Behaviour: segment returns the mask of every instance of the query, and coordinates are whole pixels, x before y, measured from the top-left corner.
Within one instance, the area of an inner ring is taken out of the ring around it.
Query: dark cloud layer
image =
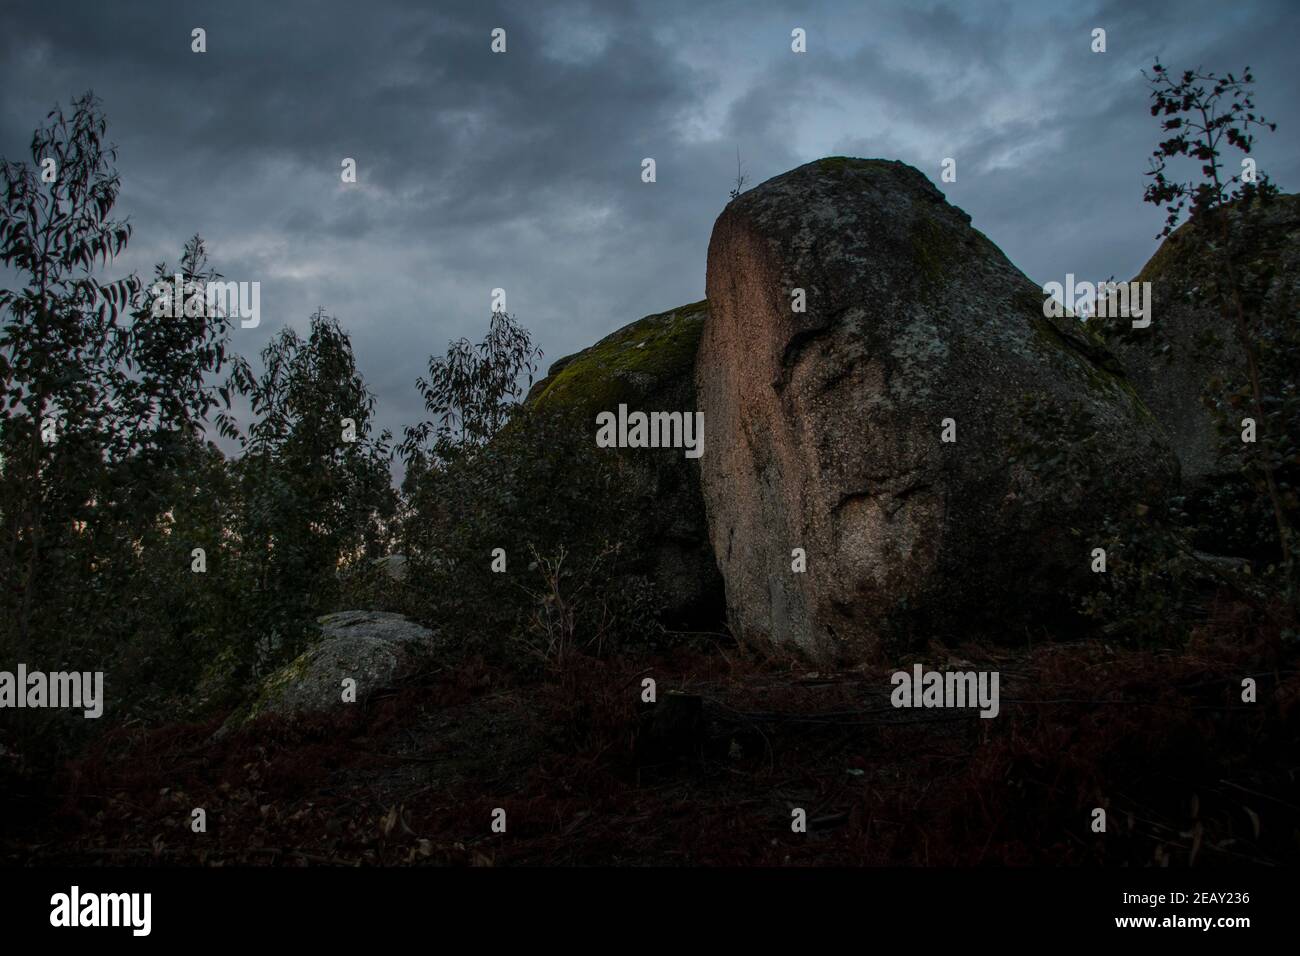
[[[1158,55],[1170,66],[1236,70],[1249,63],[1259,79],[1258,104],[1280,127],[1256,151],[1261,167],[1289,191],[1300,181],[1300,82],[1293,64],[1300,9],[1295,3],[906,3],[517,3],[123,3],[7,2],[0,9],[0,156],[24,158],[30,132],[52,105],[88,88],[102,97],[120,153],[122,204],[137,232],[121,267],[146,271],[158,260],[174,261],[185,237],[199,231],[226,277],[262,282],[262,327],[237,333],[236,348],[250,356],[285,322],[299,327],[322,304],[351,330],[363,370],[380,396],[381,421],[395,430],[419,415],[413,380],[451,337],[477,336],[486,323],[491,288],[506,288],[510,310],[535,332],[550,361],[641,315],[702,298],[708,234],[733,178],[738,147],[754,183],[824,154],[902,158],[938,181],[942,158],[958,160],[958,181],[940,187],[1034,279],[1130,277],[1154,249],[1161,214],[1140,202],[1147,158],[1157,133],[1139,71]],[[338,177],[344,156],[357,159],[360,183],[346,187]],[[639,162],[648,155],[658,162],[658,183],[642,184]],[[808,54],[790,52],[792,28],[808,30]],[[208,53],[189,51],[193,27],[207,29]],[[491,54],[490,32],[507,29],[508,53]],[[1107,29],[1108,52],[1089,51],[1092,28]]]

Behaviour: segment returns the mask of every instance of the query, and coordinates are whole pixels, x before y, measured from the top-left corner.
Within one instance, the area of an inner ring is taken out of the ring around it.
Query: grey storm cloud
[[[204,235],[215,267],[229,278],[262,282],[262,327],[236,331],[235,349],[251,357],[285,323],[301,328],[317,305],[338,316],[352,335],[361,367],[380,399],[380,423],[396,431],[420,416],[413,381],[450,339],[482,333],[495,286],[553,360],[640,316],[702,298],[708,235],[734,177],[738,149],[752,184],[819,156],[841,154],[903,159],[924,171],[1033,279],[1130,277],[1154,250],[1161,215],[1141,202],[1147,158],[1158,134],[1140,73],[1157,56],[1173,68],[1255,69],[1260,110],[1280,124],[1256,149],[1260,166],[1290,192],[1300,173],[1300,85],[1293,63],[1300,8],[1293,3],[859,3],[619,2],[563,3],[106,3],[8,0],[0,10],[0,156],[25,159],[29,135],[51,106],[90,88],[104,101],[124,183],[120,206],[135,228],[131,247],[114,268],[146,272],[159,260],[174,262],[188,235]],[[345,156],[359,164],[355,187],[339,182]],[[945,156],[958,160],[958,182],[938,181]],[[807,30],[808,53],[790,52],[792,28]],[[656,158],[658,182],[641,183],[641,159]],[[207,54],[189,50],[193,27],[207,30]],[[1107,29],[1107,53],[1088,49],[1094,27]],[[490,52],[490,32],[507,30],[508,53]]]

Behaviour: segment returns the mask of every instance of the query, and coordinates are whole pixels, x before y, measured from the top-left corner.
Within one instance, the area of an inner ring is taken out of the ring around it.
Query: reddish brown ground
[[[815,675],[788,663],[756,660],[732,648],[685,653],[641,666],[584,660],[545,680],[492,673],[480,660],[422,675],[377,696],[348,723],[261,723],[216,745],[207,742],[219,723],[114,731],[55,777],[9,776],[0,849],[3,863],[322,864],[964,864],[1091,863],[1151,865],[1300,862],[1300,680],[1296,650],[1275,637],[1236,635],[1230,607],[1219,609],[1218,638],[1199,638],[1178,654],[1112,650],[1099,644],[1050,646],[1013,653],[969,646],[920,658],[931,668],[1000,670],[1002,713],[993,721],[947,711],[893,710],[887,670]],[[705,726],[695,740],[656,740],[652,707],[639,701],[643,676],[656,678],[660,697],[673,688],[702,696]],[[1258,680],[1258,703],[1242,703],[1239,690],[1245,675]],[[809,833],[791,833],[791,808],[807,810]],[[492,834],[489,824],[495,807],[507,810],[507,834]],[[1107,833],[1090,832],[1091,810],[1108,808]],[[190,810],[207,810],[208,833],[191,833]]]

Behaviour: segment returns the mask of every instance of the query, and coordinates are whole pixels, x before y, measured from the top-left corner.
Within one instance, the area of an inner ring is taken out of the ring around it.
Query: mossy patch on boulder
[[[546,377],[534,385],[527,400],[540,409],[555,405],[593,412],[611,409],[621,402],[640,402],[659,397],[691,400],[694,389],[693,375],[695,356],[707,311],[707,301],[699,302],[647,316],[612,333],[587,349],[559,360],[552,365]]]

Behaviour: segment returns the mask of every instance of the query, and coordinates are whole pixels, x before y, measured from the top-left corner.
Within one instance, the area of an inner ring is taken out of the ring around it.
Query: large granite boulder
[[[1280,325],[1296,323],[1300,299],[1300,195],[1280,195],[1269,201],[1227,208],[1228,240],[1216,226],[1187,222],[1169,236],[1133,281],[1151,283],[1152,321],[1146,329],[1134,329],[1128,321],[1095,320],[1136,391],[1166,429],[1181,464],[1182,479],[1192,493],[1236,470],[1234,465],[1221,463],[1219,423],[1204,398],[1214,399],[1247,382],[1246,360],[1235,324],[1235,303],[1229,298],[1229,315],[1213,302],[1215,283],[1227,294],[1228,276],[1218,251],[1231,247],[1243,294],[1243,310],[1256,338],[1267,339]],[[1264,382],[1265,388],[1272,391],[1279,383]]]
[[[594,442],[597,414],[627,405],[629,410],[694,412],[695,408],[695,356],[708,309],[704,301],[644,317],[616,331],[585,350],[554,362],[547,376],[532,387],[527,400],[536,410],[576,414]],[[685,457],[679,448],[608,449],[607,454],[621,455],[629,471],[624,487],[629,489],[626,509],[643,513],[644,539],[628,543],[645,574],[653,581],[663,605],[662,621],[672,626],[705,628],[718,626],[723,614],[722,583],[712,551],[700,488],[698,460]]]
[[[1071,604],[1063,588],[1087,586],[1090,528],[1108,511],[1130,509],[1168,492],[1177,466],[1156,425],[1102,344],[1076,320],[1045,318],[1042,289],[1018,271],[922,173],[899,162],[837,158],[811,163],[768,181],[731,202],[715,223],[708,254],[707,291],[710,310],[696,362],[698,397],[708,439],[700,470],[710,532],[725,582],[729,622],[741,636],[795,645],[814,656],[863,659],[936,636],[988,636],[1023,643],[1028,625]],[[807,572],[794,571],[796,547],[806,553]],[[794,311],[796,288],[806,295],[806,310]]]

